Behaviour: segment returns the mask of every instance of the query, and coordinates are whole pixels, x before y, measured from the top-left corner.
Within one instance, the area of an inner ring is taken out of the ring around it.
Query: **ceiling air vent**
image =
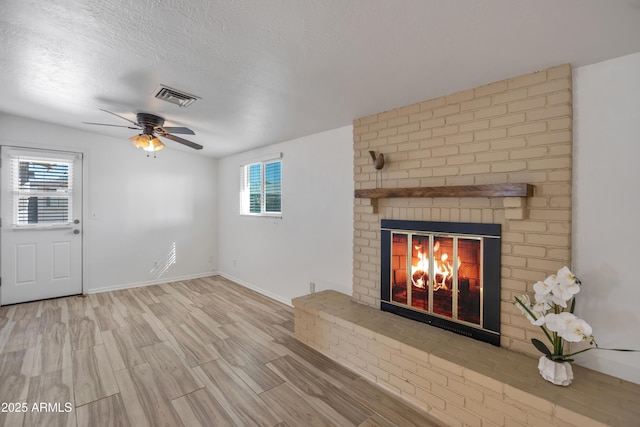
[[[200,99],[199,97],[178,91],[174,89],[165,86],[161,86],[156,92],[155,97],[162,100],[179,106],[180,107],[186,107],[193,103],[195,100]]]

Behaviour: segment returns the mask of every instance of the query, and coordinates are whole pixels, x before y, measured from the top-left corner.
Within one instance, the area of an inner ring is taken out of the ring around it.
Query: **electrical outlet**
[[[311,293],[315,293],[315,284],[314,282],[310,282],[309,285],[309,292]]]

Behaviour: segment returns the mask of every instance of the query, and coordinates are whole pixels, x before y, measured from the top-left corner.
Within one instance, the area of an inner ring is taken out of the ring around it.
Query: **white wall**
[[[574,69],[574,182],[573,197],[574,239],[573,262],[575,273],[583,282],[577,301],[577,314],[591,324],[600,347],[629,348],[640,349],[640,180],[640,52],[632,55]],[[640,353],[626,353],[592,350],[577,358],[578,363],[599,371],[640,383]]]
[[[166,149],[157,153],[157,158],[147,158],[144,151],[135,149],[124,134],[122,138],[114,138],[10,115],[0,114],[0,145],[36,146],[85,152],[85,189],[84,236],[86,265],[84,289],[87,293],[150,283],[161,283],[183,278],[205,276],[215,272],[217,264],[217,160],[177,150]],[[176,262],[163,271],[175,243]],[[154,261],[158,261],[159,268],[154,269]]]
[[[290,305],[291,298],[309,293],[309,281],[316,282],[316,291],[334,289],[351,296],[352,290],[353,181],[353,146],[352,125],[220,159],[219,166],[219,272],[227,277]],[[239,212],[239,186],[240,166],[278,152],[283,153],[282,164],[283,187],[282,191],[283,217],[278,219],[263,217],[241,216]]]

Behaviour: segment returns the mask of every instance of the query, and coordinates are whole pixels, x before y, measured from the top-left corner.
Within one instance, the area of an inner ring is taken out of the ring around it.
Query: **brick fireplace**
[[[500,184],[531,184],[534,192],[528,197],[473,197],[464,194],[458,197],[356,197],[354,206],[353,300],[369,306],[380,307],[381,244],[380,223],[382,219],[500,224],[502,228],[501,271],[500,346],[535,355],[529,340],[540,333],[512,305],[513,297],[532,290],[532,284],[570,262],[571,212],[572,93],[570,64],[556,67],[354,120],[354,175],[356,192],[380,187],[394,189],[425,187],[454,188]],[[386,165],[380,173],[373,168],[369,151],[384,153]]]

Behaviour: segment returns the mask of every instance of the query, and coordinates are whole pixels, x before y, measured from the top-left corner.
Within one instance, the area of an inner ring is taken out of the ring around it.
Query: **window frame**
[[[282,179],[283,175],[282,166],[282,153],[241,165],[240,170],[240,193],[239,191],[240,204],[239,209],[240,215],[245,216],[281,218],[283,214]],[[280,165],[279,181],[280,211],[267,211],[266,190],[266,166],[272,164],[277,163]],[[250,196],[251,198],[250,185],[250,168],[255,165],[260,165],[260,212],[250,212],[251,207]]]

